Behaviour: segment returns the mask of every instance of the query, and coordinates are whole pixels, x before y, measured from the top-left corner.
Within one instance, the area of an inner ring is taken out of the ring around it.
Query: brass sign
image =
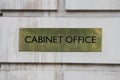
[[[43,52],[101,52],[102,46],[102,29],[100,28],[20,28],[19,33],[19,51],[26,51]]]

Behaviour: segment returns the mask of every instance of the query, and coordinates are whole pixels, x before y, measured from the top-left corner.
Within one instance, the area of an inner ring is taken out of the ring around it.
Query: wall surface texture
[[[0,80],[120,80],[120,51],[119,47],[120,43],[119,44],[120,38],[119,36],[120,32],[120,1],[118,0],[0,0]],[[102,28],[103,32],[102,37],[102,52],[94,52],[89,53],[83,52],[76,52],[78,53],[72,52],[19,52],[18,48],[19,44],[18,42],[19,40],[19,28]]]

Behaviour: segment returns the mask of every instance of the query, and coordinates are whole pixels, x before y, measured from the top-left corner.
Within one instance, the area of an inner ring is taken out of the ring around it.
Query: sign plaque
[[[19,51],[34,52],[32,51],[37,52],[101,52],[102,50],[102,29],[100,28],[20,28],[19,33]]]

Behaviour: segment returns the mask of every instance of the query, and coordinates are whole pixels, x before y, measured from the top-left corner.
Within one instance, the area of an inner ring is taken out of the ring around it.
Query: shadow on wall
[[[2,11],[0,11],[0,16],[3,16]]]

